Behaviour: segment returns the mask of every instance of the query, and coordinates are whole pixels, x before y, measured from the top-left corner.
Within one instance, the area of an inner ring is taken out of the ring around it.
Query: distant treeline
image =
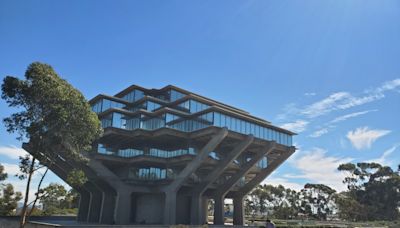
[[[333,189],[323,184],[306,184],[301,191],[296,191],[282,186],[260,185],[250,193],[249,197],[245,200],[245,212],[247,216],[254,217],[266,217],[280,219],[304,219],[304,218],[321,220],[336,219],[351,221],[395,220],[400,218],[399,214],[400,202],[400,164],[396,171],[389,167],[376,163],[347,163],[339,166],[338,170],[347,174],[342,183],[347,184],[347,191],[337,192]]]

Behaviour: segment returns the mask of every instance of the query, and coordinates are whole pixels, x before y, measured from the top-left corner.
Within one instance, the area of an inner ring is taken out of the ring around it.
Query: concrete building
[[[208,200],[214,200],[214,224],[224,224],[224,198],[233,199],[234,216],[234,224],[240,225],[244,222],[243,199],[247,194],[290,156],[295,152],[292,142],[293,132],[274,126],[269,122],[251,115],[247,112],[173,86],[167,86],[161,89],[148,89],[132,85],[114,96],[100,95],[90,100],[93,110],[97,113],[105,132],[91,152],[82,153],[89,158],[88,164],[78,164],[60,156],[51,170],[66,181],[69,172],[75,168],[84,169],[89,181],[77,190],[81,193],[78,217],[78,221],[92,223],[113,224],[206,224]]]

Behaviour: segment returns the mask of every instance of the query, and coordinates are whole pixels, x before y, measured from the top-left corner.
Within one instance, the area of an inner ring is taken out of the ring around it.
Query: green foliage
[[[5,216],[14,215],[16,210],[18,201],[22,199],[22,196],[20,192],[15,192],[12,184],[3,184],[3,182],[0,186],[1,191],[0,196],[0,214],[1,216]],[[4,168],[5,167],[0,164],[0,181],[4,181],[7,177],[7,173],[4,172]]]
[[[14,113],[10,116],[3,119],[7,131],[11,133],[18,133],[18,139],[21,140],[29,139],[29,152],[33,157],[25,157],[20,160],[21,179],[27,178],[27,184],[21,216],[20,226],[23,227],[26,222],[26,215],[31,178],[34,172],[39,168],[35,161],[39,160],[41,164],[49,167],[53,164],[54,159],[61,156],[64,159],[72,159],[76,161],[86,161],[81,152],[90,150],[93,141],[101,135],[102,131],[99,119],[95,113],[91,111],[91,107],[81,93],[66,81],[59,77],[50,65],[35,62],[29,65],[25,73],[25,79],[22,80],[12,76],[6,76],[1,87],[2,91],[1,97],[6,101],[9,107],[17,108],[18,112]]]
[[[335,195],[336,191],[328,186],[321,184],[313,184],[307,183],[304,187],[301,192],[302,198],[302,209],[301,211],[309,217],[313,217],[320,220],[326,220],[328,215],[330,215],[334,208],[333,203],[333,199]]]
[[[18,204],[18,201],[22,199],[22,196],[20,192],[15,192],[12,184],[7,184],[3,187],[2,192],[2,194],[0,194],[0,215],[5,216],[14,215]]]
[[[7,173],[4,172],[4,166],[0,164],[0,181],[4,181],[8,176]]]
[[[91,143],[101,134],[102,130],[97,115],[91,109],[84,96],[67,82],[59,77],[50,65],[35,62],[30,64],[25,74],[25,80],[21,80],[17,78],[10,76],[5,77],[2,86],[2,98],[5,99],[9,106],[20,108],[21,111],[13,114],[3,120],[8,132],[17,132],[20,140],[26,138],[30,140],[30,145],[35,156],[47,155],[53,151],[55,145],[59,145],[68,150],[70,156],[78,158],[81,151],[88,151],[91,147]]]
[[[70,185],[74,187],[79,186],[81,186],[86,183],[88,179],[87,178],[85,174],[82,170],[76,169],[74,169],[68,174],[67,181]]]
[[[52,183],[41,191],[40,201],[43,205],[43,209],[41,213],[43,215],[57,215],[70,214],[74,214],[78,205],[78,199],[79,195],[76,191],[72,190],[68,191],[61,185]]]
[[[348,163],[339,166],[338,170],[347,172],[348,175],[343,182],[348,185],[349,191],[340,196],[337,201],[340,211],[340,216],[344,219],[356,221],[357,220],[394,220],[400,217],[398,209],[400,206],[400,178],[399,171],[393,171],[390,167],[381,165],[376,163],[360,163],[354,164]]]

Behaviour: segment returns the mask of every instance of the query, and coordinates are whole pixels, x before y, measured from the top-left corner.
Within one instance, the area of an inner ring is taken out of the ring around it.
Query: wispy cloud
[[[311,135],[310,133],[310,137],[316,138],[328,133],[329,132],[328,128],[323,128],[321,129],[320,129],[316,131],[314,131]]]
[[[347,133],[347,137],[355,148],[358,150],[367,149],[371,148],[372,145],[377,139],[390,133],[392,131],[388,130],[370,129],[367,127],[361,127],[354,130],[355,131],[350,131]]]
[[[314,96],[317,94],[314,92],[308,92],[304,93],[304,96]]]
[[[296,121],[288,123],[282,124],[280,127],[284,128],[297,133],[303,132],[306,128],[309,122],[304,120],[296,120]]]
[[[9,158],[14,159],[19,159],[19,156],[24,156],[28,153],[23,149],[12,145],[8,146],[1,146],[0,144],[0,155],[3,155]]]
[[[346,188],[342,181],[346,175],[337,170],[337,167],[341,164],[351,162],[354,158],[346,157],[342,157],[328,156],[326,150],[321,148],[314,148],[305,152],[300,156],[296,157],[298,158],[290,161],[290,164],[299,171],[299,174],[293,175],[288,174],[284,177],[291,178],[302,178],[307,180],[313,183],[318,183],[327,185],[336,189],[340,191],[346,189]]]
[[[400,145],[400,144],[397,144],[395,145],[383,152],[383,153],[380,157],[366,161],[369,162],[373,162],[389,166],[392,166],[393,164],[393,160],[389,160],[388,158]]]
[[[377,111],[379,111],[375,109],[373,110],[369,110],[358,112],[356,112],[344,115],[337,117],[331,121],[329,122],[332,123],[336,123],[344,121],[348,119],[363,115],[367,114],[368,113]]]
[[[351,118],[354,118],[359,116],[364,115],[371,112],[377,111],[379,110],[375,109],[373,110],[369,110],[357,112],[352,113],[343,115],[336,118],[324,124],[324,126],[310,134],[309,137],[316,138],[321,137],[321,136],[326,134],[332,130],[334,128],[335,128],[337,123],[345,121]]]
[[[345,110],[354,107],[358,106],[378,100],[379,100],[385,97],[385,93],[392,90],[397,91],[400,87],[400,78],[384,82],[381,86],[368,90],[363,93],[359,95],[353,95],[349,92],[343,91],[334,93],[320,100],[308,105],[302,107],[298,107],[292,103],[286,106],[282,114],[278,115],[278,119],[283,119],[289,116],[302,116],[311,119],[327,114],[333,111],[341,110]]]

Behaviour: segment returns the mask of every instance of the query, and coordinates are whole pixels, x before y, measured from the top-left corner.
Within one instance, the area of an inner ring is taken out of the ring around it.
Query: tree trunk
[[[33,156],[32,161],[32,162],[30,166],[28,176],[26,188],[25,195],[24,203],[21,211],[20,226],[20,228],[24,228],[25,224],[26,224],[26,220],[27,208],[28,200],[30,185],[33,173],[34,171],[35,159]]]
[[[47,167],[39,182],[37,189],[35,200],[33,202],[31,209],[26,217],[28,218],[30,217],[32,213],[35,208],[37,202],[39,198],[39,193],[41,186],[42,183],[49,169],[48,167]]]

